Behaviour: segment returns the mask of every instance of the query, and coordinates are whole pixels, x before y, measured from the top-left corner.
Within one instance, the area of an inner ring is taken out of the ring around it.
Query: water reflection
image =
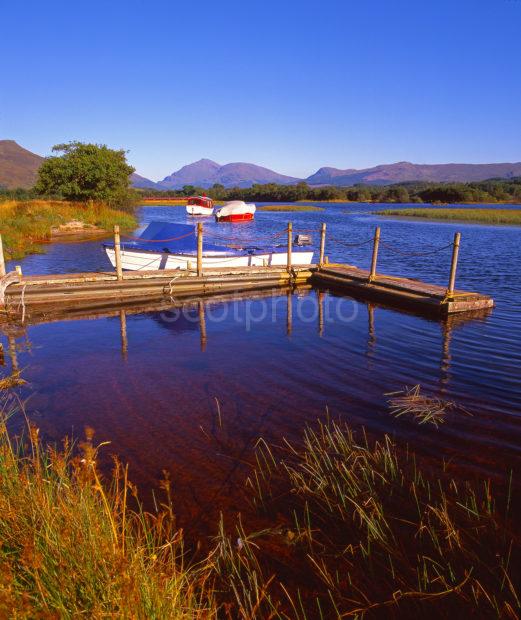
[[[367,309],[367,324],[366,355],[368,360],[374,359],[377,351],[377,326],[375,318],[378,305],[374,303],[356,303],[357,311],[352,316],[339,312],[338,299],[352,301],[349,297],[319,289],[311,291],[308,286],[295,289],[289,287],[281,298],[281,289],[252,293],[236,293],[184,300],[176,303],[164,300],[146,304],[141,303],[122,307],[118,304],[98,311],[71,311],[65,315],[59,312],[54,316],[46,314],[21,323],[0,322],[0,330],[7,338],[7,350],[11,365],[11,374],[19,373],[18,352],[32,349],[27,330],[31,325],[74,320],[119,318],[121,358],[126,361],[129,356],[128,316],[147,316],[163,328],[174,334],[198,330],[200,350],[203,354],[207,350],[208,338],[207,322],[219,324],[231,317],[238,322],[244,323],[248,330],[270,318],[272,322],[277,322],[276,308],[280,299],[285,299],[286,335],[289,339],[293,333],[295,304],[299,323],[315,323],[317,336],[322,339],[326,336],[326,324],[335,324],[340,320],[347,323],[355,319],[360,306]],[[440,325],[442,349],[439,366],[439,381],[440,391],[445,392],[450,381],[451,354],[450,350],[453,330],[471,322],[484,321],[491,314],[489,309],[437,319],[422,318],[422,320]],[[259,314],[249,315],[250,303],[268,300],[271,305],[271,312],[265,308]],[[0,350],[0,366],[6,365],[3,346]],[[311,303],[311,313],[304,311],[303,299]],[[240,312],[238,304],[244,305],[245,312]],[[227,304],[235,304],[228,313]],[[217,305],[222,312],[214,312]],[[330,310],[333,305],[336,311]]]

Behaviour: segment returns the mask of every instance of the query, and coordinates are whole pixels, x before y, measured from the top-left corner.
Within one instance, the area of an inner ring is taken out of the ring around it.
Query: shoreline
[[[485,208],[471,209],[458,209],[458,207],[448,208],[427,207],[415,209],[408,208],[395,210],[389,209],[375,212],[375,215],[394,218],[423,220],[434,222],[463,223],[489,225],[521,226],[521,209],[489,209]]]

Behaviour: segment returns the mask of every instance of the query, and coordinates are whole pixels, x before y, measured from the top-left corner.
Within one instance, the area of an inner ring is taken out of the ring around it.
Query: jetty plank
[[[383,302],[433,314],[444,316],[455,313],[491,308],[495,305],[492,298],[478,293],[460,290],[455,290],[452,294],[448,294],[447,288],[438,285],[425,283],[415,279],[378,274],[373,276],[370,271],[351,266],[339,264],[330,264],[314,271],[312,278],[312,283],[323,285],[354,294],[364,298]]]
[[[128,304],[143,301],[203,296],[213,294],[223,294],[261,291],[269,288],[276,289],[290,286],[311,285],[330,288],[364,300],[372,300],[409,309],[421,313],[443,316],[493,307],[494,303],[491,298],[478,293],[458,290],[448,296],[446,288],[412,279],[372,273],[351,265],[326,263],[319,267],[315,265],[304,267],[272,266],[221,268],[208,268],[200,276],[196,270],[185,271],[175,270],[143,271],[124,272],[120,279],[115,272],[83,273],[25,276],[14,278],[8,274],[0,279],[0,285],[4,284],[4,299],[3,312],[9,314],[21,314],[25,317],[44,312],[54,313],[62,309],[78,309],[101,308],[116,304]]]

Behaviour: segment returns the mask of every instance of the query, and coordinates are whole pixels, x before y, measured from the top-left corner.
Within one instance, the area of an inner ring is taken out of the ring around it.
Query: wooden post
[[[380,227],[376,227],[375,231],[372,258],[371,265],[371,269],[369,277],[369,282],[373,281],[376,277],[376,268],[377,262],[378,252],[380,237]]]
[[[199,222],[197,225],[197,274],[200,278],[202,275],[202,259],[203,237],[203,225]]]
[[[325,245],[326,227],[326,223],[323,223],[321,229],[320,247],[319,256],[319,268],[323,267],[324,261]]]
[[[292,268],[292,240],[293,242],[292,235],[292,224],[293,223],[289,222],[287,232],[288,232],[287,243],[287,271],[290,272]]]
[[[115,258],[117,278],[120,282],[123,278],[122,266],[121,257],[120,234],[120,230],[119,225],[114,225],[114,240]]]
[[[459,250],[461,234],[458,231],[454,236],[453,248],[451,264],[449,283],[447,292],[447,296],[453,295],[455,287],[456,272],[458,259]]]
[[[125,360],[127,359],[128,347],[127,329],[126,314],[124,309],[120,309],[120,326],[121,346],[121,350],[122,356]]]
[[[2,237],[0,233],[0,277],[2,277],[6,275],[5,262],[3,250]]]

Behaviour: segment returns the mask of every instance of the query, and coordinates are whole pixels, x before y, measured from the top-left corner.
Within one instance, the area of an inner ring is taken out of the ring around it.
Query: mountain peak
[[[235,162],[222,165],[208,159],[203,159],[185,166],[166,177],[160,182],[161,186],[168,189],[178,189],[186,185],[194,185],[207,188],[217,183],[229,187],[249,187],[256,183],[271,183],[290,184],[299,180],[293,177],[282,175],[267,168],[253,164],[241,162]]]
[[[35,183],[37,176],[37,172],[44,158],[29,151],[21,146],[15,140],[0,140],[0,185],[10,189],[20,187],[31,187]]]

